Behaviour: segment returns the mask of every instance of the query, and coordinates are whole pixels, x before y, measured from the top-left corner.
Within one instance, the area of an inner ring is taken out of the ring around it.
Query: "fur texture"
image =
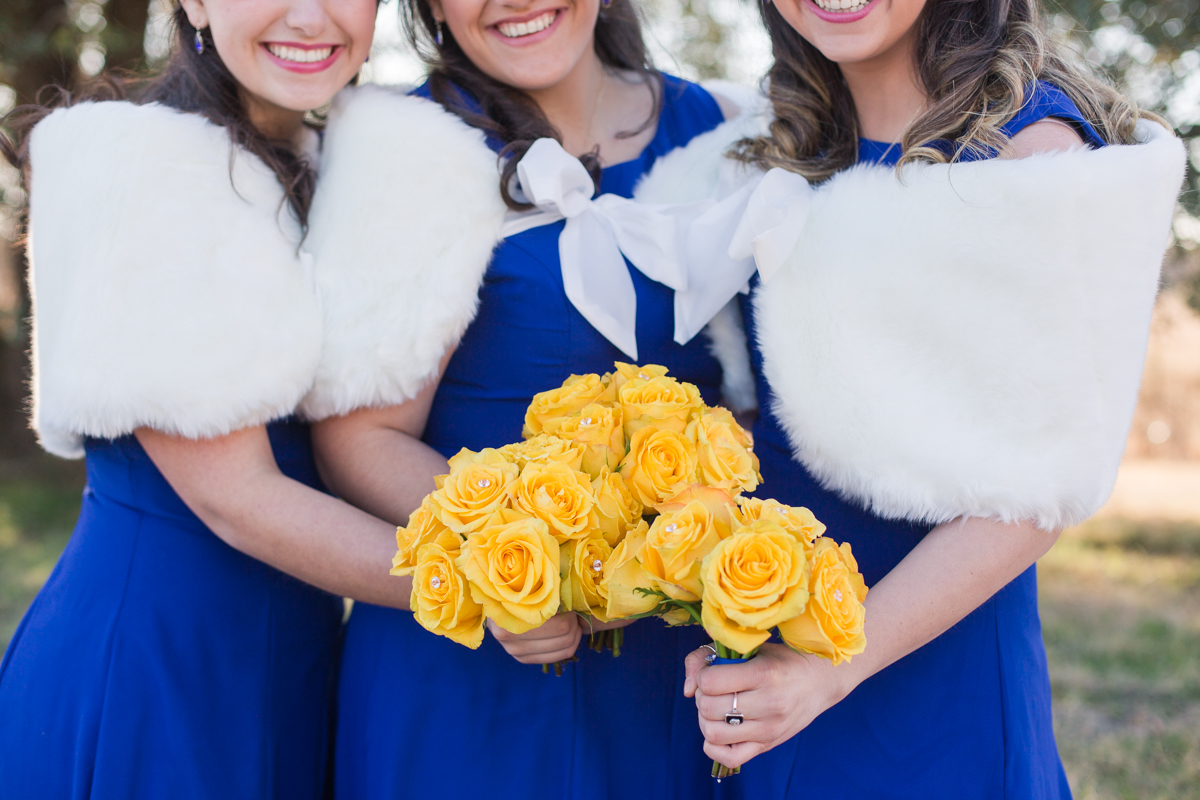
[[[1090,517],[1111,492],[1137,395],[1161,264],[1186,158],[1180,141],[1157,125],[1142,122],[1144,144],[957,165],[915,165],[898,180],[891,168],[862,166],[846,171],[819,188],[800,242],[786,265],[755,297],[764,371],[778,399],[776,410],[800,459],[826,485],[886,516],[937,523],[963,515],[1034,521],[1049,530]]]
[[[498,192],[498,161],[480,133],[432,102],[378,87],[362,87],[341,92],[330,115],[306,247],[313,252],[325,319],[324,349],[314,386],[300,408],[311,420],[359,409],[397,404],[413,398],[438,373],[442,358],[456,343],[476,313],[478,289],[497,241],[506,208]]]
[[[33,424],[46,450],[64,457],[82,456],[81,436],[118,437],[142,425],[193,438],[212,437],[289,414],[309,387],[320,353],[320,312],[308,275],[297,256],[298,230],[284,205],[276,177],[256,158],[242,152],[232,159],[228,133],[200,118],[154,105],[105,102],[60,109],[38,124],[31,138],[33,184],[30,217],[31,291],[33,299]]]
[[[634,199],[646,203],[690,204],[699,201],[720,199],[730,188],[742,171],[724,156],[736,141],[764,132],[769,121],[770,106],[764,94],[727,82],[713,82],[704,86],[737,104],[742,113],[711,130],[695,136],[683,147],[675,149],[656,160],[650,171],[639,181],[634,191]]]
[[[733,144],[742,139],[762,132],[769,120],[770,104],[760,91],[728,82],[714,81],[703,85],[711,92],[728,99],[739,107],[741,113],[712,130],[694,137],[686,146],[671,151],[659,159],[637,185],[633,196],[640,202],[692,205],[693,213],[698,213],[704,201],[715,201],[740,186],[750,171],[724,157]],[[758,408],[747,340],[736,297],[703,329],[711,351],[723,368],[722,401],[741,413]]]

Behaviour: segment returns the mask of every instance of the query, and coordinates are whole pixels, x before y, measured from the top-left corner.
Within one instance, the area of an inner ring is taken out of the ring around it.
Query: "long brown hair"
[[[315,172],[307,160],[293,151],[289,143],[268,138],[251,123],[241,93],[241,87],[218,55],[210,37],[202,33],[206,47],[201,55],[194,47],[196,32],[182,8],[177,6],[173,16],[175,40],[167,63],[159,74],[148,79],[130,75],[106,75],[87,84],[78,92],[70,92],[59,87],[47,87],[37,98],[39,104],[19,106],[0,120],[0,124],[9,127],[16,136],[12,141],[0,134],[0,154],[24,174],[28,165],[28,139],[33,127],[57,108],[87,101],[129,100],[139,104],[156,103],[185,112],[197,114],[226,129],[234,145],[258,157],[277,177],[284,190],[285,199],[304,229],[315,188]]]
[[[524,92],[487,76],[464,53],[447,27],[441,26],[442,44],[437,43],[438,27],[428,0],[403,0],[401,4],[402,21],[408,40],[429,69],[428,84],[433,99],[503,145],[501,156],[504,160],[499,190],[508,207],[519,210],[530,206],[515,199],[510,193],[517,162],[538,138],[553,138],[561,142],[561,136],[533,99]],[[662,90],[658,72],[653,68],[643,39],[641,22],[631,0],[612,0],[601,10],[594,32],[594,46],[601,63],[608,69],[635,73],[651,90],[655,98],[653,110],[643,126],[620,136],[636,136],[657,120],[662,106]],[[598,185],[600,167],[598,153],[587,153],[580,159]]]
[[[930,103],[902,135],[900,166],[916,161],[943,163],[1001,148],[1007,140],[1000,128],[1022,108],[1033,81],[1042,79],[1062,89],[1107,143],[1131,143],[1139,109],[1107,83],[1072,63],[1045,31],[1037,0],[929,0],[917,22],[915,65],[918,77]],[[764,168],[782,167],[818,182],[857,162],[859,127],[853,101],[840,69],[787,23],[770,0],[760,0],[761,15],[771,38],[775,62],[769,73],[769,94],[775,117],[766,136],[745,140],[735,147],[733,156]]]

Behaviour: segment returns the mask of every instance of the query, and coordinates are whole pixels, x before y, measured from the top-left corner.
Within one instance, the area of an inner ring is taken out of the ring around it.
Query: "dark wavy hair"
[[[401,19],[409,42],[429,69],[428,84],[434,100],[503,145],[500,156],[504,160],[499,189],[508,207],[518,210],[529,208],[529,204],[517,201],[510,193],[517,162],[538,138],[553,138],[561,142],[561,136],[534,100],[525,92],[486,76],[464,53],[447,27],[442,28],[442,45],[436,42],[437,25],[428,0],[401,0]],[[619,134],[623,137],[637,136],[657,120],[662,106],[662,86],[660,76],[651,63],[643,37],[641,21],[631,0],[613,0],[600,11],[594,31],[595,52],[606,69],[635,73],[652,90],[655,100],[651,114],[639,128]],[[598,185],[600,168],[598,153],[587,153],[580,159]]]
[[[28,167],[28,139],[33,127],[57,108],[88,101],[130,100],[139,104],[156,103],[185,112],[197,114],[226,129],[234,145],[258,157],[277,177],[284,190],[285,200],[305,230],[315,186],[315,171],[306,159],[292,150],[289,143],[268,138],[252,124],[241,96],[240,86],[219,56],[209,37],[203,54],[197,53],[194,46],[196,31],[180,6],[173,13],[174,43],[166,65],[156,77],[144,78],[133,75],[103,75],[74,93],[51,85],[38,94],[37,104],[19,106],[0,119],[0,123],[14,132],[14,140],[0,135],[0,154],[25,175]]]
[[[916,23],[915,71],[930,103],[902,134],[900,166],[916,161],[947,163],[968,154],[992,151],[1007,143],[1001,128],[1022,108],[1028,88],[1036,80],[1045,80],[1061,88],[1108,143],[1132,143],[1134,124],[1143,113],[1110,85],[1075,64],[1045,30],[1037,0],[929,0]],[[761,15],[771,39],[775,61],[769,73],[769,94],[775,117],[767,135],[743,141],[734,148],[733,156],[764,168],[781,167],[818,181],[856,163],[859,128],[854,103],[839,67],[793,29],[769,0],[759,0]],[[950,143],[945,150],[936,143]]]

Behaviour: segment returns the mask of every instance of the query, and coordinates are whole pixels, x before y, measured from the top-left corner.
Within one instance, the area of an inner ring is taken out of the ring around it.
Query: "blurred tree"
[[[105,68],[139,69],[144,61],[143,44],[150,0],[100,0],[94,3],[77,0],[5,0],[0,6],[0,112],[14,105],[34,102],[42,88],[51,84],[70,88]],[[27,428],[25,416],[28,369],[28,330],[24,323],[28,310],[23,251],[0,239],[0,247],[12,249],[0,262],[0,271],[7,265],[7,274],[0,273],[0,296],[6,299],[0,312],[0,379],[0,453],[7,457],[19,456],[33,448],[33,439]],[[15,209],[24,200],[12,170],[0,171],[0,234],[15,232],[19,227]]]

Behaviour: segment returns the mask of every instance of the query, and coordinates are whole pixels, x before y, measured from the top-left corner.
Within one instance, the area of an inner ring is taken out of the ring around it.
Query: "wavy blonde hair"
[[[1008,141],[1000,128],[1022,108],[1030,85],[1042,79],[1062,89],[1107,143],[1132,143],[1135,123],[1143,113],[1111,85],[1070,61],[1046,32],[1036,0],[929,0],[917,22],[916,72],[930,103],[902,134],[900,166],[916,161],[947,163],[967,155],[994,152]],[[838,66],[803,38],[783,18],[770,0],[760,0],[761,15],[772,40],[775,61],[769,73],[769,94],[775,117],[767,135],[738,142],[731,155],[764,168],[781,167],[817,182],[857,162],[859,128],[852,98]]]

